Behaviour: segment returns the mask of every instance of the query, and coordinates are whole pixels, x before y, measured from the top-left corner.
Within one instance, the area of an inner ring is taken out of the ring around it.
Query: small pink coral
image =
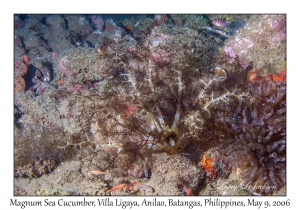
[[[42,82],[40,83],[39,83],[35,86],[36,88],[35,93],[38,95],[44,95],[47,90],[49,90],[49,84]]]
[[[273,32],[276,34],[272,37],[270,37],[271,46],[278,46],[280,45],[282,40],[286,38],[286,23],[285,21],[281,21],[275,20],[272,24]]]
[[[61,57],[58,63],[58,71],[64,73],[64,74],[66,77],[70,76],[71,72],[72,71],[67,70],[66,66],[68,65],[69,61],[67,56],[66,55],[62,57]]]
[[[126,115],[130,115],[134,110],[135,108],[133,104],[129,104],[124,111],[124,112]]]
[[[14,93],[22,92],[24,91],[26,86],[25,81],[20,75],[14,78]]]
[[[241,55],[247,52],[249,48],[250,49],[254,44],[255,43],[251,40],[246,38],[242,38],[244,39],[238,40],[237,39],[236,44],[234,48],[234,49],[238,56],[241,57]]]
[[[284,21],[280,21],[274,20],[276,21],[272,22],[272,26],[274,33],[276,33],[282,30],[285,30],[286,24],[286,22]]]
[[[266,38],[266,42],[267,42],[269,46],[276,47],[278,47],[281,43],[282,40],[286,38],[286,19],[284,15],[269,15],[267,18],[262,20],[259,24],[260,31],[261,31]],[[274,33],[270,33],[271,30]]]
[[[57,56],[57,52],[53,51],[52,53],[51,51],[51,61],[53,61]]]
[[[102,32],[104,28],[105,23],[101,16],[99,15],[95,15],[91,16],[91,19],[93,23],[98,30]]]
[[[253,47],[254,43],[252,40],[245,38],[241,39],[240,39],[232,41],[226,44],[224,48],[224,51],[227,56],[227,58],[229,62],[233,62],[237,57],[238,56],[240,63],[243,67],[246,66],[247,68],[248,64],[247,62],[243,62],[242,56],[252,47]]]
[[[72,92],[70,93],[78,92],[82,91],[84,88],[84,86],[80,84],[74,84],[72,85],[71,85],[67,87],[67,91]]]
[[[28,67],[22,60],[16,60],[14,63],[14,93],[23,92],[25,90],[26,86],[26,84],[24,78],[21,76],[23,76],[27,73]]]
[[[27,73],[28,67],[22,60],[16,60],[14,63],[14,73],[15,77],[19,76],[23,76]]]
[[[234,51],[232,46],[230,45],[225,45],[224,50],[224,51],[227,56],[228,61],[230,62],[234,61],[234,60],[236,57],[236,53]]]
[[[171,53],[168,51],[159,47],[158,47],[150,53],[149,58],[153,63],[159,65],[168,63],[170,61]]]

